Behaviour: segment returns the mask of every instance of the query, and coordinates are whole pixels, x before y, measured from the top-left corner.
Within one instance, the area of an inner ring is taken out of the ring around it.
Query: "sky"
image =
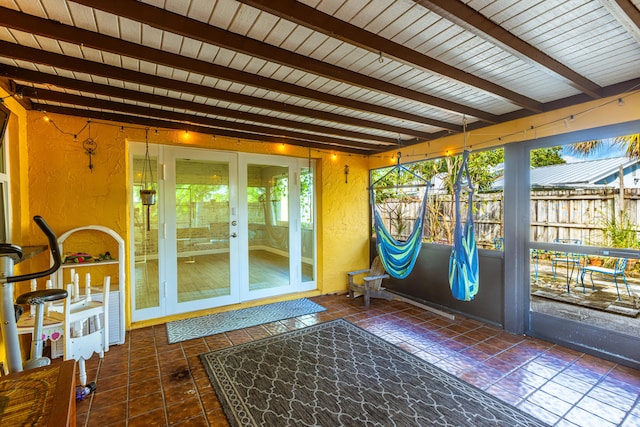
[[[602,148],[585,156],[578,156],[570,153],[566,147],[561,151],[562,158],[568,163],[583,162],[589,160],[593,160],[605,158],[620,157],[625,155],[625,149],[623,146],[617,145],[610,143],[605,142]]]

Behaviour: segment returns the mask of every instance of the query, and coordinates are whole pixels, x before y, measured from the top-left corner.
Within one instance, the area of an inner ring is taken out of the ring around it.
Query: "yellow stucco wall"
[[[145,130],[121,123],[109,123],[92,120],[90,126],[87,119],[32,111],[21,111],[17,120],[24,129],[19,143],[23,148],[10,154],[10,163],[28,161],[12,175],[12,188],[21,188],[25,190],[11,196],[22,201],[13,206],[13,216],[26,232],[14,241],[18,244],[45,244],[46,240],[32,222],[33,215],[42,215],[57,235],[77,227],[93,224],[103,225],[116,231],[129,246],[128,171],[127,141],[144,142]],[[149,142],[230,151],[237,151],[308,158],[309,154],[317,161],[318,287],[321,293],[346,291],[346,272],[356,268],[362,268],[368,264],[368,194],[366,189],[368,177],[368,159],[364,157],[311,150],[280,144],[254,142],[193,133],[160,129],[158,133],[149,132]],[[89,170],[89,158],[81,143],[90,137],[98,144],[92,160],[93,170]],[[49,256],[39,256],[27,265],[30,270],[48,268]],[[28,283],[17,284],[17,294],[28,290]],[[344,167],[349,164],[348,182],[345,182]],[[87,248],[87,251],[101,252],[101,248]]]
[[[319,244],[319,263],[322,267],[321,283],[323,294],[346,290],[347,279],[346,272],[368,267],[369,253],[369,223],[368,160],[360,156],[338,156],[335,160],[330,156],[324,156],[320,163],[321,172],[318,183],[321,191],[320,204],[317,209],[321,214],[321,227],[318,234]],[[349,174],[345,176],[345,165],[348,165]]]
[[[111,228],[125,239],[127,231],[127,163],[124,137],[115,126],[91,125],[91,137],[97,144],[96,154],[92,160],[95,168],[89,169],[89,158],[82,146],[82,142],[89,138],[88,125],[83,132],[79,131],[87,124],[87,120],[51,114],[52,121],[47,121],[41,112],[27,112],[27,153],[29,161],[27,183],[29,190],[28,204],[22,209],[27,209],[29,218],[40,214],[58,236],[73,228],[94,224],[102,225]],[[33,231],[39,242],[46,243],[42,234],[38,231]],[[41,264],[50,262],[47,257],[38,257]]]
[[[13,113],[9,128],[9,137],[13,232],[13,241],[18,244],[45,244],[45,240],[31,220],[34,215],[42,215],[58,235],[72,228],[90,224],[99,224],[113,229],[129,243],[127,141],[144,142],[145,134],[143,127],[136,128],[122,123],[105,123],[93,119],[89,128],[87,119],[51,114],[52,122],[45,122],[43,113],[25,110],[10,97],[6,103]],[[149,142],[154,143],[183,145],[221,150],[283,155],[307,158],[310,154],[317,162],[318,287],[321,293],[346,291],[346,271],[367,267],[369,255],[368,169],[391,165],[396,150],[371,158],[343,153],[334,158],[333,153],[277,144],[255,142],[191,133],[187,136],[181,131],[160,130],[158,135],[150,131]],[[618,106],[617,98],[605,99],[484,128],[467,134],[467,147],[477,149],[609,124],[640,119],[640,93],[624,95],[624,105]],[[465,142],[461,134],[402,149],[404,163],[460,152]],[[81,143],[90,136],[98,145],[93,161],[94,169],[89,171],[89,159]],[[42,256],[20,267],[26,270],[47,268],[49,259]],[[18,292],[27,291],[27,284],[19,284]],[[349,175],[345,177],[344,166],[349,165]]]

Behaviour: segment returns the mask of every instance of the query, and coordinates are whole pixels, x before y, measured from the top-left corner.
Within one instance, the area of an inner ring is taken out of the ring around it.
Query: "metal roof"
[[[604,184],[607,177],[618,174],[620,167],[626,168],[634,164],[639,163],[637,159],[630,159],[626,157],[618,157],[603,159],[554,165],[531,169],[530,180],[531,186],[549,187],[550,186],[572,186]]]
[[[0,79],[11,92],[21,95],[27,108],[153,127],[189,129],[213,134],[367,154],[389,149],[400,139],[404,146],[461,131],[464,119],[471,129],[608,96],[622,95],[640,86],[640,13],[638,0],[245,0],[0,0]]]
[[[618,179],[620,167],[626,169],[639,163],[638,159],[631,159],[627,157],[616,157],[610,158],[552,165],[530,169],[530,183],[531,187],[589,187],[612,184]],[[495,182],[493,188],[502,188],[504,184],[503,177],[499,177]]]

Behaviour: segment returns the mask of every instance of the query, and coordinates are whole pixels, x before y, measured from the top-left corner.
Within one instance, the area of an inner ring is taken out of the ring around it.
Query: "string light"
[[[624,97],[632,95],[632,92],[640,88],[640,83],[634,87],[624,92],[625,95],[567,116],[534,126],[530,124],[527,129],[516,131],[511,133],[493,137],[475,144],[476,149],[486,146],[491,146],[493,142],[503,142],[514,136],[525,137],[528,130],[536,130],[554,124],[563,124],[568,128],[570,122],[581,116],[605,106],[615,103],[619,106],[625,106]],[[427,159],[431,157],[436,158],[442,155],[442,151],[430,152],[432,141],[426,141],[428,150],[420,153],[402,154],[406,158],[418,157],[423,159]],[[362,158],[375,159],[389,159],[394,163],[397,156],[388,154],[362,154]],[[49,116],[43,111],[44,116],[43,120],[52,124],[61,133],[65,135],[77,136],[83,131],[86,125],[78,132],[72,133],[61,130]],[[312,149],[308,150],[321,154],[330,154],[333,161],[337,160],[338,155],[334,150]],[[126,128],[123,126],[100,122],[106,126],[117,126],[122,131]],[[340,153],[341,157],[350,157],[354,154],[346,153]],[[451,150],[446,150],[445,155],[449,156],[455,153]],[[188,137],[190,131],[184,130],[184,138]],[[0,98],[0,104],[4,99],[14,96],[11,95]],[[135,130],[142,129],[139,127],[126,127]],[[156,136],[160,133],[157,128],[154,132]],[[280,146],[281,151],[285,146],[283,142]],[[237,138],[237,144],[241,145],[241,140]],[[213,137],[215,141],[215,135]]]
[[[0,97],[0,105],[2,102],[3,104],[6,99],[11,98],[17,99],[18,101],[23,99],[23,95],[22,92],[18,92],[20,93],[10,94],[9,95],[2,97]]]
[[[49,117],[45,111],[42,111],[44,121],[50,123],[63,135],[69,135],[77,139],[82,131],[83,131],[91,121],[90,120],[77,132],[67,132],[58,127],[56,123]],[[118,125],[108,122],[94,122],[93,123],[98,123],[105,126],[117,127],[120,132],[124,132],[128,129],[136,130],[149,129],[136,126],[130,126]],[[314,149],[312,150],[318,153],[331,153],[333,159],[336,160],[338,155],[335,151],[331,150]],[[281,150],[286,150],[286,143],[280,143],[277,147]],[[190,134],[189,130],[185,130],[182,134],[183,138],[188,138]],[[237,145],[241,145],[242,141],[239,137],[236,141]],[[154,133],[157,137],[159,134],[159,130],[155,128]],[[216,142],[216,135],[212,133],[211,137]],[[339,154],[342,156],[346,156],[351,157],[351,154]],[[364,155],[363,154],[363,158],[366,158],[370,156]],[[172,132],[174,131],[168,130],[166,132]],[[125,138],[125,142],[130,139]]]
[[[70,132],[66,132],[59,128],[55,122],[43,110],[43,120],[53,125],[61,134],[76,137],[84,130],[89,122],[82,127],[79,132],[75,133]],[[406,158],[419,157],[423,159],[436,158],[442,155],[441,152],[431,152],[427,151],[422,153],[402,154]],[[392,163],[396,163],[396,156],[388,154],[370,155],[362,153],[362,157],[366,159],[388,159]],[[319,154],[330,154],[332,161],[338,160],[338,155],[334,150],[318,149],[309,148],[309,150]],[[108,122],[96,122],[105,126],[116,126],[120,131],[128,129],[138,130],[145,129],[141,127],[116,125]],[[501,141],[505,137],[517,134],[522,134],[523,130],[512,134],[495,138],[493,139]],[[340,157],[349,157],[360,156],[354,154],[341,152]],[[189,130],[185,130],[183,135],[186,139],[189,134]],[[530,129],[540,128],[545,125],[530,126]],[[453,151],[447,150],[446,156],[452,155]],[[159,130],[155,128],[154,133],[157,137],[159,134]],[[279,146],[281,149],[287,146],[282,142]],[[477,144],[481,146],[491,141],[491,140]],[[241,139],[236,140],[237,145],[241,145]],[[428,148],[431,148],[431,141],[427,141]],[[573,118],[576,116],[572,115],[569,117]],[[215,141],[216,136],[212,135]],[[562,120],[568,120],[568,116],[566,118]],[[126,141],[130,140],[127,137]],[[470,150],[473,147],[469,146]]]

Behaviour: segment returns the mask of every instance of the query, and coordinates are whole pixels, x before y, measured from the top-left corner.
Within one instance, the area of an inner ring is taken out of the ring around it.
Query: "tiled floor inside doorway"
[[[379,336],[552,425],[565,427],[608,426],[640,426],[640,371],[536,339],[515,335],[473,320],[458,318],[453,321],[403,302],[374,300],[369,308],[362,307],[362,299],[350,300],[344,295],[319,296],[311,299],[327,308],[325,312],[174,344],[168,344],[164,325],[135,330],[127,334],[126,344],[111,347],[102,360],[95,356],[87,363],[89,378],[97,382],[97,391],[88,399],[77,404],[77,426],[226,426],[226,419],[198,356],[203,353],[337,318],[343,318]]]

